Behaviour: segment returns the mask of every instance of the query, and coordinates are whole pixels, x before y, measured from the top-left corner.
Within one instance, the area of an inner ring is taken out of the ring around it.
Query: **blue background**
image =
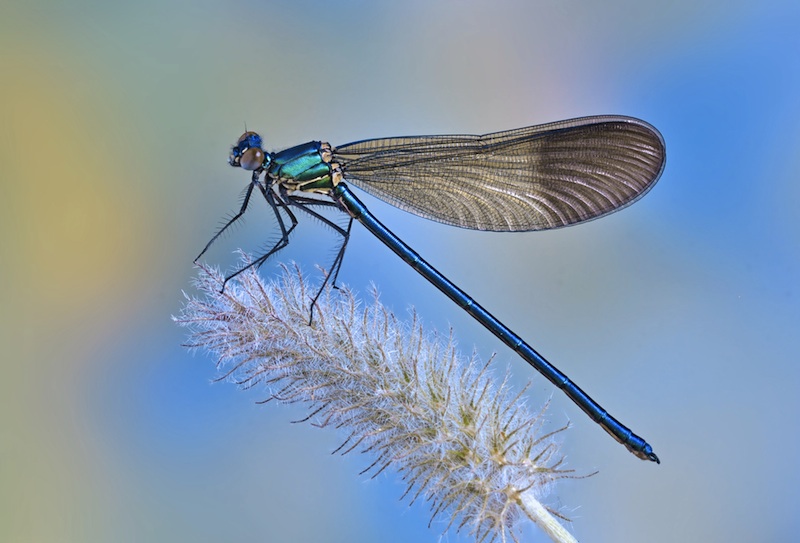
[[[367,481],[357,473],[370,462],[366,457],[330,455],[342,436],[290,421],[302,417],[303,409],[253,403],[264,395],[210,382],[215,373],[212,359],[180,348],[186,333],[171,322],[193,273],[191,262],[225,214],[235,209],[247,176],[226,166],[228,149],[248,123],[275,150],[316,138],[338,144],[364,138],[425,133],[482,133],[591,114],[619,113],[643,118],[661,129],[668,146],[667,170],[653,192],[629,209],[598,222],[552,232],[502,235],[464,231],[424,221],[365,196],[364,200],[385,223],[574,379],[610,411],[652,443],[663,465],[639,462],[589,421],[581,412],[357,225],[340,278],[362,294],[375,280],[385,303],[403,317],[414,304],[428,325],[445,331],[451,324],[465,352],[475,346],[484,358],[496,350],[498,372],[509,365],[519,385],[534,376],[529,402],[534,407],[552,396],[552,425],[574,422],[563,443],[569,466],[597,476],[558,484],[548,503],[573,519],[571,530],[584,541],[795,541],[798,533],[798,353],[800,349],[800,182],[800,4],[793,2],[716,1],[651,3],[633,1],[305,2],[14,2],[0,7],[0,259],[0,540],[7,542],[247,541],[404,542],[440,541],[441,523],[428,528],[428,508],[397,501],[403,489],[392,473]],[[281,260],[298,259],[309,273],[332,258],[331,234],[307,220]],[[270,223],[254,217],[213,255],[222,262],[235,247],[275,239]],[[530,525],[522,531],[526,542],[545,539]],[[453,532],[444,541],[470,540]]]

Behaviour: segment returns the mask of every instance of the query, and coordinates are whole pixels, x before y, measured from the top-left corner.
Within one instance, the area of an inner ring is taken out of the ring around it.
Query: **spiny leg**
[[[254,185],[261,187],[257,179],[254,174],[254,181],[248,186],[240,211],[233,217],[214,235],[201,252],[194,260],[195,265],[197,262],[226,229],[243,216],[247,209]]]
[[[345,230],[345,234],[337,256],[331,268],[331,273],[333,277],[331,284],[333,288],[338,288],[336,284],[339,272],[340,271],[343,258],[346,247],[349,240],[351,229],[353,222],[353,218],[350,217],[347,228]]]
[[[353,220],[351,216],[346,229],[344,229],[330,220],[310,208],[315,205],[340,208],[339,204],[335,202],[330,202],[299,196],[286,195],[286,201],[290,204],[300,209],[319,220],[328,226],[341,236],[343,240],[332,265],[329,271],[326,275],[320,288],[312,300],[310,308],[309,326],[313,321],[313,315],[314,307],[332,276],[333,278],[332,286],[336,288],[336,280],[338,276],[347,243],[349,239]]]
[[[341,211],[341,206],[337,202],[322,200],[300,196],[295,196],[282,192],[285,202],[294,205],[322,222],[334,230],[338,234],[344,238],[344,242],[338,251],[343,252],[349,238],[353,220],[351,217],[347,227],[343,229],[342,227],[309,208],[310,206],[331,207]],[[342,255],[337,256],[326,277],[326,284],[332,274],[333,277],[332,287],[337,289],[336,282],[341,265]],[[320,296],[318,294],[314,299],[315,300]]]
[[[278,222],[281,232],[281,237],[269,251],[225,278],[220,292],[223,292],[227,282],[251,267],[258,268],[272,255],[286,247],[289,242],[289,236],[298,223],[296,218],[285,201],[271,191],[259,184],[258,187],[269,204]],[[286,212],[291,222],[291,226],[287,229],[283,218],[280,212],[280,207]]]
[[[330,279],[332,275],[333,278],[331,284],[333,288],[338,288],[336,283],[343,259],[346,247],[349,240],[353,219],[354,218],[350,217],[347,228],[343,232],[339,232],[342,236],[343,239],[336,257],[335,258],[330,271],[326,276],[321,287],[312,300],[310,308],[310,314],[309,325],[313,319],[313,310],[327,283]]]

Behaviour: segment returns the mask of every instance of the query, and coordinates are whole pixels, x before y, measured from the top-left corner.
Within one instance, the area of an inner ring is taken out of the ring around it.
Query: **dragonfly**
[[[252,172],[240,209],[211,239],[194,262],[198,261],[221,234],[245,214],[255,190],[268,202],[280,229],[280,238],[268,251],[225,278],[222,290],[229,280],[251,267],[258,267],[289,244],[290,235],[299,223],[298,216],[312,216],[330,227],[340,236],[340,246],[326,279],[335,284],[355,219],[397,255],[566,394],[587,415],[639,459],[661,463],[651,446],[613,416],[527,343],[419,255],[375,217],[350,188],[350,184],[407,212],[448,225],[481,231],[512,232],[545,230],[563,227],[603,217],[637,201],[654,186],[664,169],[666,156],[664,140],[658,130],[644,121],[627,116],[608,115],[579,118],[482,135],[436,135],[368,139],[334,147],[327,142],[313,141],[272,153],[264,149],[261,135],[247,130],[232,148],[228,164]],[[325,217],[324,210],[334,208],[350,215],[346,228]],[[311,303],[311,320],[315,302],[325,287],[325,282]]]

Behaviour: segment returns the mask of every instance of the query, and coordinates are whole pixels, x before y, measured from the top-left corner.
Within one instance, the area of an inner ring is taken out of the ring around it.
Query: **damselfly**
[[[282,235],[275,245],[247,266],[226,277],[225,282],[251,266],[260,266],[271,256],[287,246],[298,221],[294,209],[321,220],[341,236],[343,240],[327,277],[336,280],[355,218],[375,236],[559,388],[608,433],[640,459],[660,462],[650,445],[617,420],[523,340],[428,263],[373,216],[344,181],[411,213],[450,225],[477,230],[511,232],[557,228],[599,218],[629,205],[649,191],[661,175],[665,162],[665,144],[658,130],[641,120],[620,116],[593,116],[484,135],[450,135],[399,137],[365,140],[335,147],[317,140],[274,153],[264,151],[260,135],[246,131],[231,150],[229,164],[253,172],[240,210],[215,234],[197,258],[202,256],[218,236],[246,212],[254,189],[262,194],[276,218]],[[351,216],[346,228],[329,220],[317,210],[328,207],[338,208]]]

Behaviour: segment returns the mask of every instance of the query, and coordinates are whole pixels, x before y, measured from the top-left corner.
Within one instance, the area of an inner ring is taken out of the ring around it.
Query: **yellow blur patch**
[[[5,76],[0,89],[0,175],[2,179],[2,240],[1,247],[6,287],[26,296],[25,305],[47,303],[49,310],[73,311],[113,293],[127,267],[143,249],[135,236],[134,217],[142,212],[133,208],[141,200],[131,193],[135,184],[127,177],[125,147],[117,144],[113,134],[115,112],[98,79],[90,82],[68,66],[54,63],[52,58],[16,56],[0,58]]]

